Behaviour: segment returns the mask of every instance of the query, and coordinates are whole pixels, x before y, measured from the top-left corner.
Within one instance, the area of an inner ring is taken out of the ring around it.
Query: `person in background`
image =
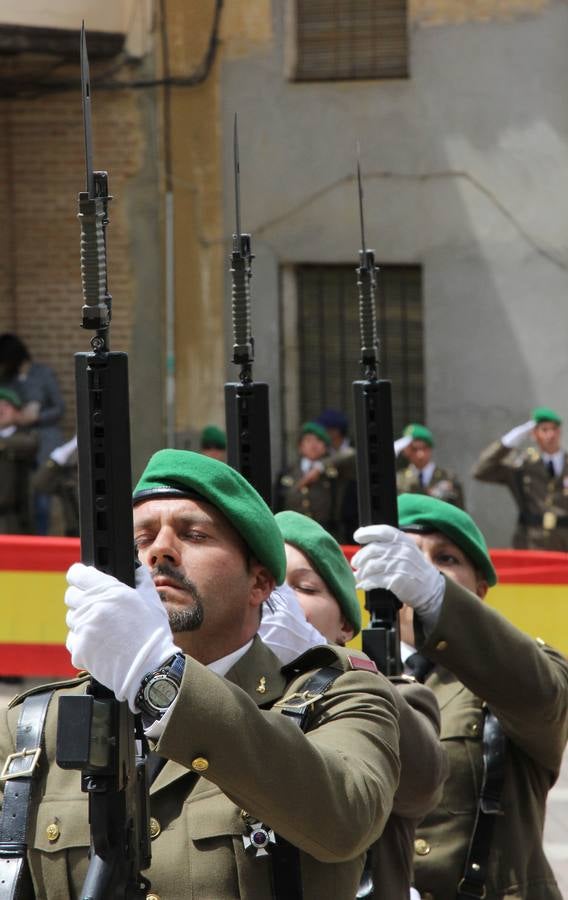
[[[473,471],[473,475],[478,481],[501,484],[509,488],[518,508],[518,521],[513,537],[513,548],[522,549],[568,551],[568,457],[562,446],[562,420],[559,414],[550,408],[541,406],[533,410],[529,421],[513,428],[483,451]],[[521,451],[522,443],[531,438],[536,445]]]
[[[215,425],[209,424],[202,430],[200,438],[200,452],[204,455],[218,460],[224,462],[226,461],[226,448],[227,444],[226,435],[222,429]]]
[[[16,392],[6,388],[0,388],[0,534],[28,534],[31,530],[29,479],[37,452],[38,438],[36,431],[28,427],[23,427],[18,424],[18,414],[22,408],[22,401]]]
[[[497,900],[561,900],[561,895],[543,850],[542,841],[547,793],[557,779],[568,735],[568,660],[538,638],[531,638],[482,601],[497,578],[483,535],[469,514],[452,505],[424,495],[408,494],[398,497],[399,529],[384,525],[365,526],[355,533],[355,539],[365,546],[352,558],[357,584],[363,590],[388,589],[403,603],[401,626],[405,665],[433,691],[440,705],[442,741],[447,750],[450,768],[441,801],[419,827],[415,844],[415,883],[424,900],[459,900],[476,897]]]
[[[78,468],[77,438],[75,434],[68,442],[56,448],[50,454],[49,459],[34,472],[31,481],[32,490],[38,493],[42,493],[57,497],[60,503],[63,519],[64,535],[68,537],[79,536]]]
[[[416,493],[428,495],[464,508],[464,496],[461,484],[456,475],[450,470],[439,466],[433,459],[434,438],[432,432],[422,424],[412,423],[405,428],[401,439],[395,442],[395,453],[404,455],[409,463],[397,472],[397,485],[398,493]]]
[[[337,476],[335,488],[334,537],[341,543],[348,544],[352,542],[352,535],[358,524],[357,474],[356,467],[356,451],[349,441],[347,416],[341,411],[333,409],[326,409],[317,417],[316,422],[325,428],[330,438],[330,461],[337,471]]]
[[[414,836],[416,825],[441,799],[442,785],[447,773],[446,757],[439,740],[440,716],[436,700],[431,691],[407,675],[389,679],[396,688],[400,735],[401,775],[391,815],[380,839],[371,849],[368,868],[372,875],[376,896],[397,900],[407,900],[419,896],[411,888],[413,873]],[[275,518],[285,542],[287,583],[294,591],[309,623],[331,643],[343,645],[359,633],[361,626],[361,612],[353,573],[340,547],[333,537],[314,521],[300,514],[290,511],[277,514]],[[262,638],[278,656],[278,648],[272,647],[269,636]],[[264,615],[260,633],[271,613],[268,609]]]
[[[337,470],[329,454],[331,443],[329,436],[325,428],[316,422],[310,421],[303,424],[298,445],[298,458],[292,467],[279,476],[276,483],[275,494],[275,507],[277,511],[291,509],[313,518],[327,530],[333,532],[335,525],[335,494],[337,478]]]
[[[0,334],[0,386],[16,391],[22,400],[22,407],[18,412],[15,424],[21,427],[33,427],[37,429],[39,443],[35,465],[41,466],[48,459],[51,452],[62,443],[62,435],[59,425],[64,412],[64,403],[57,379],[52,369],[47,365],[33,361],[25,344],[17,335],[9,333]],[[45,494],[39,493],[34,496],[34,510],[35,532],[43,535],[49,533],[50,497]]]

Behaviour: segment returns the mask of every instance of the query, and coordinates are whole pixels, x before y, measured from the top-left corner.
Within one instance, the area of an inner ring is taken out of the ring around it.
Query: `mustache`
[[[193,599],[199,599],[199,593],[194,583],[189,578],[169,564],[165,563],[154,566],[151,570],[151,575],[153,579],[159,576],[166,577],[177,587],[189,593]]]

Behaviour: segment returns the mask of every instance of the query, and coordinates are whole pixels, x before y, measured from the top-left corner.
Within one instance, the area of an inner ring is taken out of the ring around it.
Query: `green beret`
[[[343,613],[357,634],[361,628],[361,611],[357,595],[354,575],[338,543],[325,529],[311,518],[293,511],[282,511],[275,516],[276,521],[285,542],[294,546],[306,555],[337,601]]]
[[[4,400],[8,402],[13,406],[18,409],[22,407],[22,401],[19,395],[14,391],[10,389],[6,388],[0,388],[0,400]]]
[[[279,585],[285,581],[286,561],[282,537],[271,511],[259,494],[237,471],[226,464],[199,453],[174,449],[165,449],[153,454],[133,492],[133,504],[158,497],[181,495],[203,500],[212,504],[226,517],[248,546],[255,558],[269,569]]]
[[[224,431],[216,425],[208,425],[201,431],[200,445],[202,449],[214,448],[217,449],[226,449],[226,436]]]
[[[540,406],[532,410],[531,417],[537,424],[544,422],[552,422],[559,425],[562,425],[562,418],[556,411],[544,406]]]
[[[407,425],[403,432],[403,436],[409,436],[414,440],[419,440],[427,443],[430,447],[434,447],[434,440],[432,432],[425,426],[417,423],[412,423]]]
[[[308,434],[313,434],[323,441],[326,445],[330,444],[331,440],[329,435],[325,428],[317,422],[310,421],[303,424],[301,430],[301,435]]]
[[[491,561],[484,536],[469,514],[454,505],[427,495],[414,494],[401,494],[398,499],[399,528],[404,531],[420,530],[437,531],[442,533],[461,549],[473,565],[482,572],[491,587],[497,583],[497,575]]]

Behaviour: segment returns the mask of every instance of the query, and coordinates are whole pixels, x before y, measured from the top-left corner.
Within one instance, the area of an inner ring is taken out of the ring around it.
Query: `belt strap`
[[[468,851],[463,876],[458,885],[457,900],[464,898],[475,898],[481,900],[486,897],[486,888],[487,872],[496,815],[502,815],[501,798],[505,776],[505,770],[507,739],[499,722],[494,714],[486,707],[484,716],[483,735],[483,779],[475,824]]]
[[[273,891],[275,900],[302,900],[303,894],[299,849],[278,835],[275,844],[270,847],[270,853],[272,869]],[[310,711],[315,701],[319,700],[331,686],[337,677],[344,673],[340,668],[324,667],[316,672],[303,686],[302,690],[286,697],[275,705],[283,714],[293,719],[302,731],[306,729]]]
[[[0,816],[0,900],[14,900],[23,895],[29,883],[29,875],[26,858],[27,846],[27,832],[31,809],[31,804],[34,782],[37,775],[46,715],[53,691],[30,695],[24,700],[16,730],[16,750],[8,756],[0,777],[4,785],[3,806]]]

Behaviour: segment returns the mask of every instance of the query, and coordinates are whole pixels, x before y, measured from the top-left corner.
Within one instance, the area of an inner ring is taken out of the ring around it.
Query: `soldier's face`
[[[286,572],[286,580],[288,584],[296,593],[298,600],[304,611],[307,620],[330,642],[343,645],[353,637],[353,629],[346,620],[337,601],[325,582],[313,567],[310,561],[298,548],[286,543],[285,547],[287,563]]]
[[[445,575],[483,599],[488,589],[488,584],[480,575],[473,564],[461,549],[439,531],[423,534],[409,533],[419,547],[427,560]]]
[[[257,632],[259,621],[259,608],[274,586],[274,581],[268,570],[255,560],[249,561],[245,545],[233,527],[217,508],[210,504],[185,498],[164,497],[146,501],[134,507],[134,536],[139,558],[151,571],[155,585],[168,613],[170,624],[178,646],[205,664],[226,655],[246,643]]]
[[[315,435],[309,433],[302,436],[299,445],[299,450],[300,454],[310,460],[317,460],[325,456],[327,449],[325,442]]]
[[[554,454],[561,448],[562,432],[561,426],[553,422],[543,422],[536,425],[533,431],[533,435],[537,443],[542,451],[549,454]]]
[[[406,449],[405,453],[410,462],[418,469],[422,469],[431,461],[432,455],[432,448],[425,441],[419,440],[413,440],[409,446]]]

